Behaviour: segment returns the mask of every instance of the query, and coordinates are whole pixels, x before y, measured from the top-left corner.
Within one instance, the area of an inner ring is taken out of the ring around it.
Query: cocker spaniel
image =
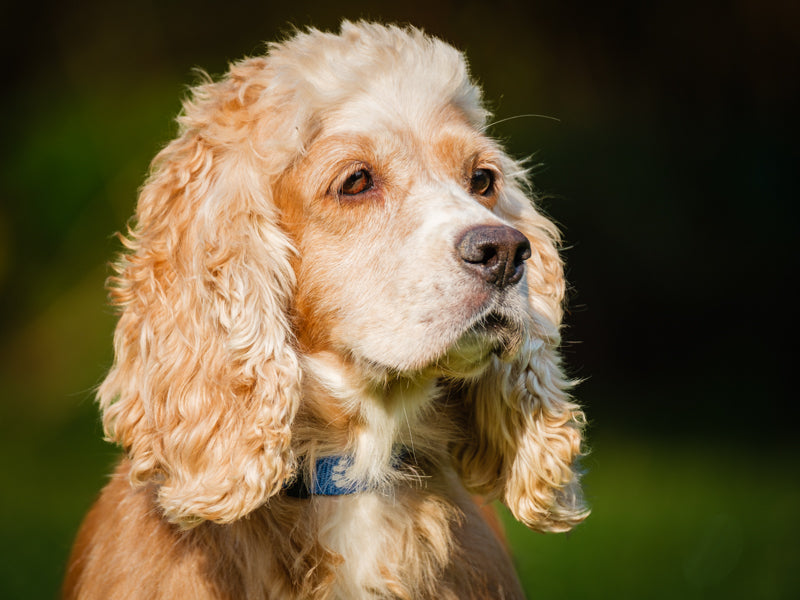
[[[558,354],[564,285],[556,228],[527,198],[525,172],[485,132],[488,114],[460,52],[416,29],[345,21],[338,35],[309,30],[270,47],[267,56],[238,61],[222,79],[195,86],[179,119],[179,135],[156,156],[109,286],[120,315],[114,338],[115,362],[98,392],[106,435],[124,448],[125,457],[81,527],[67,570],[63,596],[84,599],[448,599],[524,597],[511,562],[476,498],[502,500],[516,518],[534,530],[565,532],[587,516],[574,463],[582,451],[583,412],[571,399]]]

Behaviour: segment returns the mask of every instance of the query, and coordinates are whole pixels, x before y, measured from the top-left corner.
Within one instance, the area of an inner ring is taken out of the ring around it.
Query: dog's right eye
[[[357,195],[371,189],[373,185],[372,177],[368,170],[364,169],[360,169],[347,178],[342,185],[339,191],[339,195],[350,196]]]
[[[493,193],[495,184],[495,176],[491,170],[479,168],[474,171],[470,179],[469,185],[471,193],[481,196],[488,196]]]

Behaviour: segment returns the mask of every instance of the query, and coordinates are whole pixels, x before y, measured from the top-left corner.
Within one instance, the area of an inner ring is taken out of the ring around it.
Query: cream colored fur
[[[178,136],[157,155],[141,195],[110,292],[120,314],[114,342],[116,361],[98,393],[107,437],[123,446],[127,457],[83,528],[68,573],[65,596],[85,598],[223,597],[250,598],[516,598],[522,595],[507,559],[468,494],[502,500],[526,526],[545,531],[566,531],[587,516],[574,463],[580,455],[584,415],[568,396],[572,384],[562,371],[558,353],[564,286],[557,231],[526,196],[525,172],[485,133],[487,114],[460,52],[416,29],[345,22],[339,35],[310,30],[271,47],[267,56],[239,61],[222,80],[201,82],[185,102]],[[508,225],[524,233],[533,249],[520,282],[501,292],[477,281],[454,250],[461,233],[479,225]],[[341,497],[287,498],[281,490],[297,476],[312,481],[315,457],[344,454],[354,457],[348,478],[370,485],[372,491]],[[361,168],[373,174],[374,187],[358,197],[339,193],[345,179]],[[497,188],[484,198],[471,192],[469,181],[476,168],[493,171]],[[480,327],[489,314],[503,317],[502,332]],[[130,563],[139,565],[144,582],[122,576]],[[396,469],[396,448],[405,447],[412,458]]]

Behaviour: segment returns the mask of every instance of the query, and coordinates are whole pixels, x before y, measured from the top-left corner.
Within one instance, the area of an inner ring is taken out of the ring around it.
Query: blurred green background
[[[509,522],[509,536],[530,598],[800,598],[800,484],[795,422],[796,297],[792,283],[797,274],[797,170],[800,7],[797,2],[636,2],[616,0],[600,3],[548,2],[382,1],[321,5],[304,0],[289,3],[146,0],[132,3],[95,2],[2,4],[0,19],[3,63],[0,243],[0,599],[54,598],[72,538],[118,454],[102,440],[92,392],[110,365],[113,315],[104,302],[108,260],[120,249],[112,234],[125,226],[151,158],[175,132],[174,120],[196,65],[221,75],[230,61],[263,51],[262,42],[284,36],[294,25],[336,29],[342,16],[414,23],[464,49],[498,120],[529,114],[548,115],[505,120],[492,130],[518,156],[533,155],[546,209],[564,228],[572,289],[565,355],[575,374],[587,379],[578,392],[592,422],[586,488],[595,512],[571,535],[536,535]]]

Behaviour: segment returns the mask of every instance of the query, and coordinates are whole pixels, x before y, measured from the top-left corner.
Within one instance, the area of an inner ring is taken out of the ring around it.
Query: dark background
[[[0,7],[0,46],[3,64],[0,236],[0,598],[50,598],[55,596],[73,534],[114,461],[117,451],[103,442],[92,392],[110,364],[114,317],[105,304],[106,263],[120,249],[112,234],[125,226],[151,157],[175,134],[174,118],[197,65],[219,76],[230,61],[265,50],[262,42],[287,36],[294,25],[336,29],[342,17],[413,23],[463,49],[499,123],[491,130],[518,157],[533,155],[534,179],[548,213],[563,227],[571,291],[565,351],[571,370],[585,381],[577,393],[591,419],[587,488],[595,513],[570,536],[540,536],[510,525],[509,535],[530,597],[785,598],[800,594],[797,508],[800,504],[794,374],[796,328],[798,103],[800,44],[800,5],[793,2],[628,2],[472,2],[355,2],[323,8],[305,0],[285,4],[195,1],[32,3]]]

